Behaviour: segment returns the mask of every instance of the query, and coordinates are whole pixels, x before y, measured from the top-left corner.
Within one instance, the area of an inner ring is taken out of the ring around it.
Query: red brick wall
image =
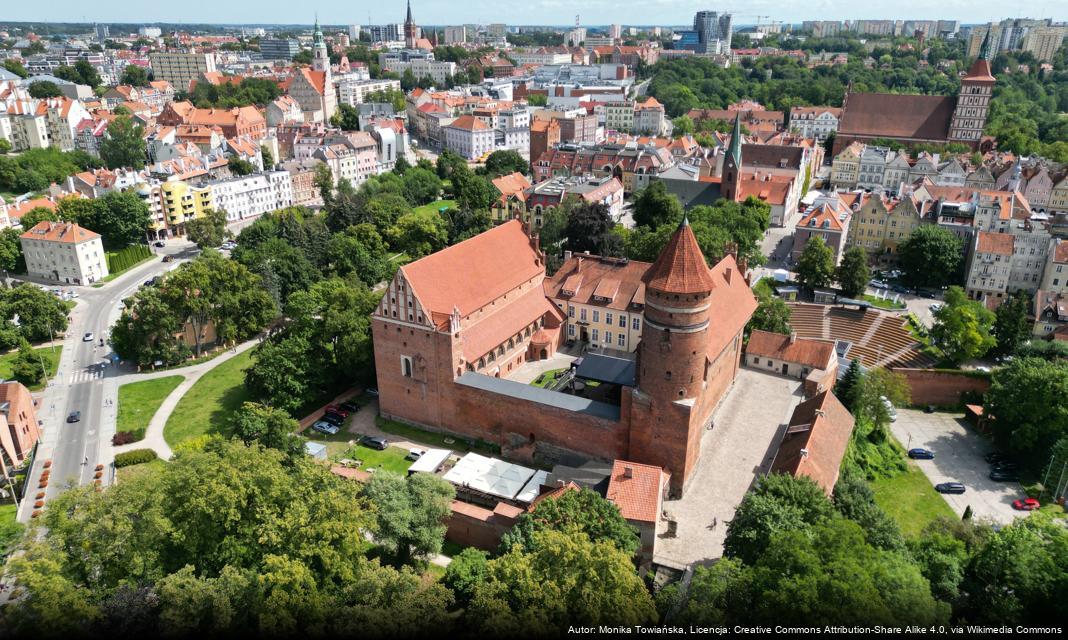
[[[942,371],[919,369],[908,369],[900,368],[893,371],[904,375],[911,389],[912,399],[913,404],[922,405],[930,404],[943,406],[950,405],[955,405],[961,402],[961,394],[968,392],[985,393],[990,387],[989,380],[951,371]]]
[[[454,508],[447,521],[446,539],[463,546],[470,546],[487,551],[496,551],[499,545],[501,537],[515,524],[515,520],[495,513],[493,511],[468,504],[464,506],[463,511],[458,511]]]

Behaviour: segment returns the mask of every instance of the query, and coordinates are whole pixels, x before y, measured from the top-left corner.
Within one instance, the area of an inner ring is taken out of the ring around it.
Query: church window
[[[412,365],[412,361],[410,357],[401,355],[401,372],[404,377],[412,377],[412,373],[413,369]]]

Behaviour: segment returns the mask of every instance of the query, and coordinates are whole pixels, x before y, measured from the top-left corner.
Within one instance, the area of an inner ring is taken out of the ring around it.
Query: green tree
[[[33,386],[43,382],[46,376],[46,371],[40,357],[33,349],[28,342],[23,342],[11,366],[12,378],[17,381],[27,386]]]
[[[91,207],[79,212],[75,219],[81,225],[100,234],[105,248],[109,250],[117,250],[144,240],[147,229],[151,226],[152,221],[147,204],[133,191],[113,191],[91,201]]]
[[[797,280],[805,286],[814,289],[828,286],[833,280],[835,275],[835,264],[833,250],[826,245],[821,236],[811,236],[798,260],[796,268]]]
[[[944,305],[934,313],[935,323],[930,332],[934,345],[938,347],[948,361],[956,364],[985,355],[997,343],[991,332],[996,315],[980,303],[968,299],[963,289],[952,285],[944,295]]]
[[[29,283],[22,283],[10,289],[0,289],[0,315],[6,323],[17,325],[18,333],[27,341],[34,343],[52,339],[56,335],[61,334],[66,331],[68,324],[67,318],[68,312],[64,303],[57,297]]]
[[[390,229],[391,247],[405,252],[413,259],[425,256],[444,248],[448,240],[448,235],[444,219],[437,212],[424,210],[414,210],[399,217],[395,225]]]
[[[834,512],[821,487],[811,479],[804,476],[797,478],[784,474],[772,474],[760,480],[756,488],[745,496],[728,525],[724,546],[725,556],[739,559],[748,564],[753,564],[762,556],[775,535],[787,531],[804,531],[829,519]]]
[[[763,288],[759,288],[755,291],[758,305],[746,328],[747,335],[755,329],[786,335],[791,333],[790,321],[791,317],[791,310],[782,299]]]
[[[332,235],[328,245],[327,254],[328,269],[332,274],[343,277],[353,274],[369,287],[373,287],[391,276],[393,271],[389,258],[388,247],[372,224],[365,223],[349,227],[344,232]]]
[[[30,75],[21,62],[13,58],[4,59],[3,68],[12,73],[22,78],[26,78]]]
[[[653,230],[663,225],[676,226],[683,217],[683,208],[677,197],[667,191],[663,181],[655,180],[647,187],[639,192],[634,200],[633,211],[632,215],[635,225],[648,227]]]
[[[863,374],[859,360],[854,358],[851,362],[843,377],[837,381],[834,387],[834,394],[849,411],[854,411],[854,407],[858,406],[859,396],[863,382]]]
[[[917,227],[898,248],[898,258],[904,273],[905,280],[912,286],[940,287],[959,281],[963,254],[962,242],[954,233],[937,225],[925,224]]]
[[[10,227],[0,231],[0,270],[12,273],[25,272],[25,261],[21,250],[20,231]],[[26,230],[33,227],[25,227]]]
[[[502,537],[501,550],[507,552],[517,548],[529,553],[534,550],[536,534],[547,529],[575,535],[582,534],[595,542],[608,541],[619,550],[631,556],[637,552],[640,542],[636,531],[622,516],[617,506],[588,488],[575,491],[567,491],[563,495],[540,502],[535,510],[521,515],[515,526]]]
[[[594,542],[584,535],[545,530],[535,534],[533,540],[534,552],[526,553],[517,548],[489,562],[486,579],[476,586],[474,597],[466,612],[466,621],[475,629],[494,634],[539,636],[562,633],[574,625],[626,625],[650,624],[656,620],[656,611],[652,599],[635,571],[630,557],[607,541]]]
[[[575,252],[586,252],[608,256],[619,255],[622,249],[622,240],[614,230],[615,225],[606,206],[601,203],[592,203],[583,201],[571,208],[565,229],[565,248]]]
[[[135,123],[130,116],[119,116],[108,125],[105,135],[100,147],[100,157],[109,169],[126,168],[142,169],[145,165],[147,154],[143,127]]]
[[[233,435],[247,445],[259,444],[270,449],[275,449],[282,452],[292,459],[296,459],[304,454],[303,440],[296,433],[300,427],[299,423],[282,410],[254,402],[245,402],[232,418]]]
[[[270,149],[265,145],[260,145],[260,149],[263,166],[267,169],[273,169],[275,166],[275,159]]]
[[[80,60],[75,63],[74,68],[78,75],[81,83],[93,88],[99,87],[103,82],[99,74],[93,66],[87,60]]]
[[[128,64],[124,69],[123,73],[120,80],[120,84],[125,85],[130,85],[136,87],[145,87],[149,86],[149,79],[148,72],[141,66],[133,64]]]
[[[525,175],[530,173],[530,163],[521,156],[517,151],[511,150],[497,150],[490,154],[485,163],[485,173],[490,177],[495,177],[518,172]]]
[[[403,173],[404,196],[411,205],[416,206],[427,204],[438,199],[442,189],[442,182],[434,172],[420,167],[414,167]]]
[[[0,139],[0,155],[4,155],[9,153],[12,149],[11,143],[6,139]]]
[[[331,117],[330,124],[343,130],[348,131],[355,131],[359,130],[359,111],[353,106],[343,103],[338,105],[336,112]]]
[[[996,309],[993,331],[996,341],[995,351],[998,355],[1005,356],[1014,355],[1022,344],[1031,338],[1031,324],[1028,318],[1030,311],[1031,299],[1024,291],[1018,291]]]
[[[836,278],[844,294],[850,298],[855,298],[864,293],[870,278],[867,254],[863,247],[857,246],[847,249],[843,255],[841,263],[837,268]]]
[[[43,221],[59,221],[60,217],[55,209],[44,207],[35,207],[22,216],[20,223],[23,229],[31,229],[39,223]]]
[[[689,116],[683,115],[672,119],[673,129],[673,133],[676,137],[689,135],[693,135],[695,132],[695,128],[693,120]]]
[[[187,239],[193,242],[202,249],[219,247],[228,235],[226,227],[227,215],[224,210],[208,210],[202,217],[186,222],[185,227]]]
[[[473,211],[487,211],[500,194],[489,180],[472,172],[465,167],[454,171],[451,177],[455,197],[461,209]]]
[[[392,554],[398,564],[406,564],[416,559],[440,553],[446,529],[446,520],[451,512],[451,504],[455,496],[455,490],[449,482],[435,475],[418,473],[406,477],[389,472],[381,471],[372,476],[365,489],[365,495],[376,507],[375,539]]]
[[[28,92],[32,98],[41,99],[59,97],[63,95],[61,90],[58,85],[49,81],[40,80],[29,83]]]
[[[239,176],[246,176],[256,171],[255,166],[250,162],[235,155],[230,157],[228,161],[228,167],[232,174]]]
[[[1037,466],[1048,462],[1048,453],[1055,443],[1068,434],[1068,410],[1061,394],[1068,391],[1068,362],[1061,360],[1052,362],[1032,357],[1016,357],[1007,365],[994,370],[992,384],[984,399],[987,413],[995,418],[992,424],[996,441],[1003,448],[1035,461]]]
[[[486,553],[472,547],[468,547],[452,558],[441,581],[454,593],[458,605],[462,607],[468,606],[478,586],[485,581],[488,573],[488,557]]]

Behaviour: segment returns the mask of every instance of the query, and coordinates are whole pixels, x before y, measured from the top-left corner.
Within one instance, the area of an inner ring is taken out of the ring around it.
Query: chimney
[[[572,256],[572,252],[569,250],[565,250],[563,256],[565,261],[570,260]]]
[[[796,332],[791,332],[789,339],[790,345],[795,344],[797,335]]]
[[[624,467],[624,474],[623,474],[625,478],[633,478],[633,467],[629,466],[625,466],[627,467]]]
[[[800,454],[802,459],[807,458],[809,454],[809,450],[807,448],[803,448],[800,450]]]
[[[729,286],[730,283],[731,285],[732,280],[733,270],[729,268],[727,268],[724,273],[724,276]]]

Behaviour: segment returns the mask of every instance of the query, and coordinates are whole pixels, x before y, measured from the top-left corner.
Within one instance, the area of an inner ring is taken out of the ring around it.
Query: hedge
[[[120,453],[115,455],[114,464],[118,468],[150,462],[158,457],[155,451],[151,449],[136,449],[126,452]]]
[[[108,252],[106,255],[110,275],[120,273],[145,260],[152,257],[153,254],[147,245],[138,244],[128,246],[121,250],[116,252]]]

